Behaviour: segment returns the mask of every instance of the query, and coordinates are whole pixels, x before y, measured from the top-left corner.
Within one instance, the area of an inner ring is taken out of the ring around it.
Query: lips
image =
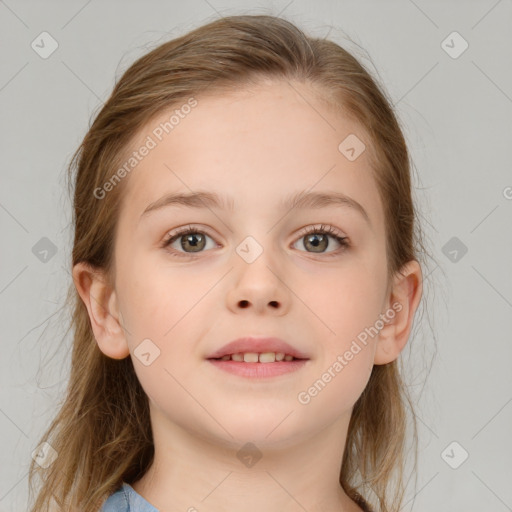
[[[230,342],[208,355],[206,359],[219,359],[225,356],[237,354],[257,353],[255,354],[279,353],[291,356],[295,359],[309,359],[309,355],[277,337],[265,337],[247,336]]]

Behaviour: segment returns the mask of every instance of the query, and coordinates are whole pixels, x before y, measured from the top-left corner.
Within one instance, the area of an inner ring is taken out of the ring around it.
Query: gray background
[[[64,179],[66,164],[88,129],[90,119],[110,93],[115,79],[138,57],[157,44],[221,16],[236,14],[281,14],[316,36],[328,36],[352,51],[374,75],[380,77],[398,111],[414,162],[415,197],[422,212],[423,226],[433,257],[426,271],[424,313],[417,318],[414,335],[403,354],[419,416],[420,453],[417,482],[410,481],[404,511],[512,511],[510,430],[512,425],[511,321],[512,317],[512,178],[510,155],[512,128],[512,2],[504,0],[458,1],[318,1],[292,0],[239,2],[215,0],[125,2],[115,1],[28,2],[0,0],[0,35],[2,62],[0,73],[1,155],[0,223],[2,236],[0,275],[0,308],[2,319],[0,374],[0,512],[26,510],[28,463],[41,435],[54,415],[65,388],[71,341],[65,334],[68,317],[60,311],[70,279],[71,215]],[[56,51],[44,60],[30,45],[45,30],[59,43]],[[464,40],[470,46],[454,59]],[[56,253],[43,251],[54,244]]]

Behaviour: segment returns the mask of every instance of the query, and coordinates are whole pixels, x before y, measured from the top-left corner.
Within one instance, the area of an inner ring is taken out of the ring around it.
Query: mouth
[[[228,343],[208,355],[207,359],[213,360],[230,361],[250,363],[271,363],[276,364],[283,361],[290,362],[294,360],[305,359],[310,359],[309,355],[281,339],[276,337],[246,336]]]
[[[276,377],[298,371],[305,366],[310,359],[308,355],[279,338],[250,336],[235,340],[207,356],[207,361],[220,370],[240,377],[258,379]]]
[[[311,360],[307,359],[298,359],[294,358],[286,360],[284,359],[266,363],[262,362],[266,360],[266,354],[248,353],[243,354],[235,354],[216,359],[214,358],[207,360],[211,365],[224,372],[240,377],[254,379],[265,379],[282,376],[299,370],[305,366]],[[244,360],[233,359],[233,356],[236,358]]]
[[[281,362],[287,362],[303,360],[309,360],[306,358],[297,358],[290,354],[286,354],[282,352],[277,353],[273,352],[265,352],[261,353],[253,352],[248,352],[244,353],[240,353],[226,354],[221,357],[215,358],[208,358],[209,360],[218,361],[229,361],[249,363],[261,363],[263,364]]]

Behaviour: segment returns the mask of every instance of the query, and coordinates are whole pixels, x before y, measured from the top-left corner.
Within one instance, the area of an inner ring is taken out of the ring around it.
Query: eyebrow
[[[371,221],[368,214],[362,205],[352,198],[342,193],[336,192],[313,192],[301,191],[287,197],[280,203],[280,207],[284,210],[301,209],[319,209],[333,206],[338,207],[350,208],[360,213],[367,223],[371,225]],[[171,193],[164,196],[147,206],[141,216],[141,219],[150,213],[165,207],[178,206],[183,206],[196,209],[213,208],[228,210],[232,212],[234,209],[234,202],[232,197],[224,197],[212,192],[199,190],[199,191],[187,193]]]

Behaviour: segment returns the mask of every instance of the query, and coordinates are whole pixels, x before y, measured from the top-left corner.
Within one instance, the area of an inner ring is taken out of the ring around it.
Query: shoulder
[[[125,482],[123,482],[122,486],[116,491],[108,497],[99,512],[158,512],[158,510],[154,507],[133,489],[130,485]]]
[[[123,484],[122,487],[109,496],[101,508],[100,512],[129,512],[129,504],[127,492],[125,488],[125,484]]]

